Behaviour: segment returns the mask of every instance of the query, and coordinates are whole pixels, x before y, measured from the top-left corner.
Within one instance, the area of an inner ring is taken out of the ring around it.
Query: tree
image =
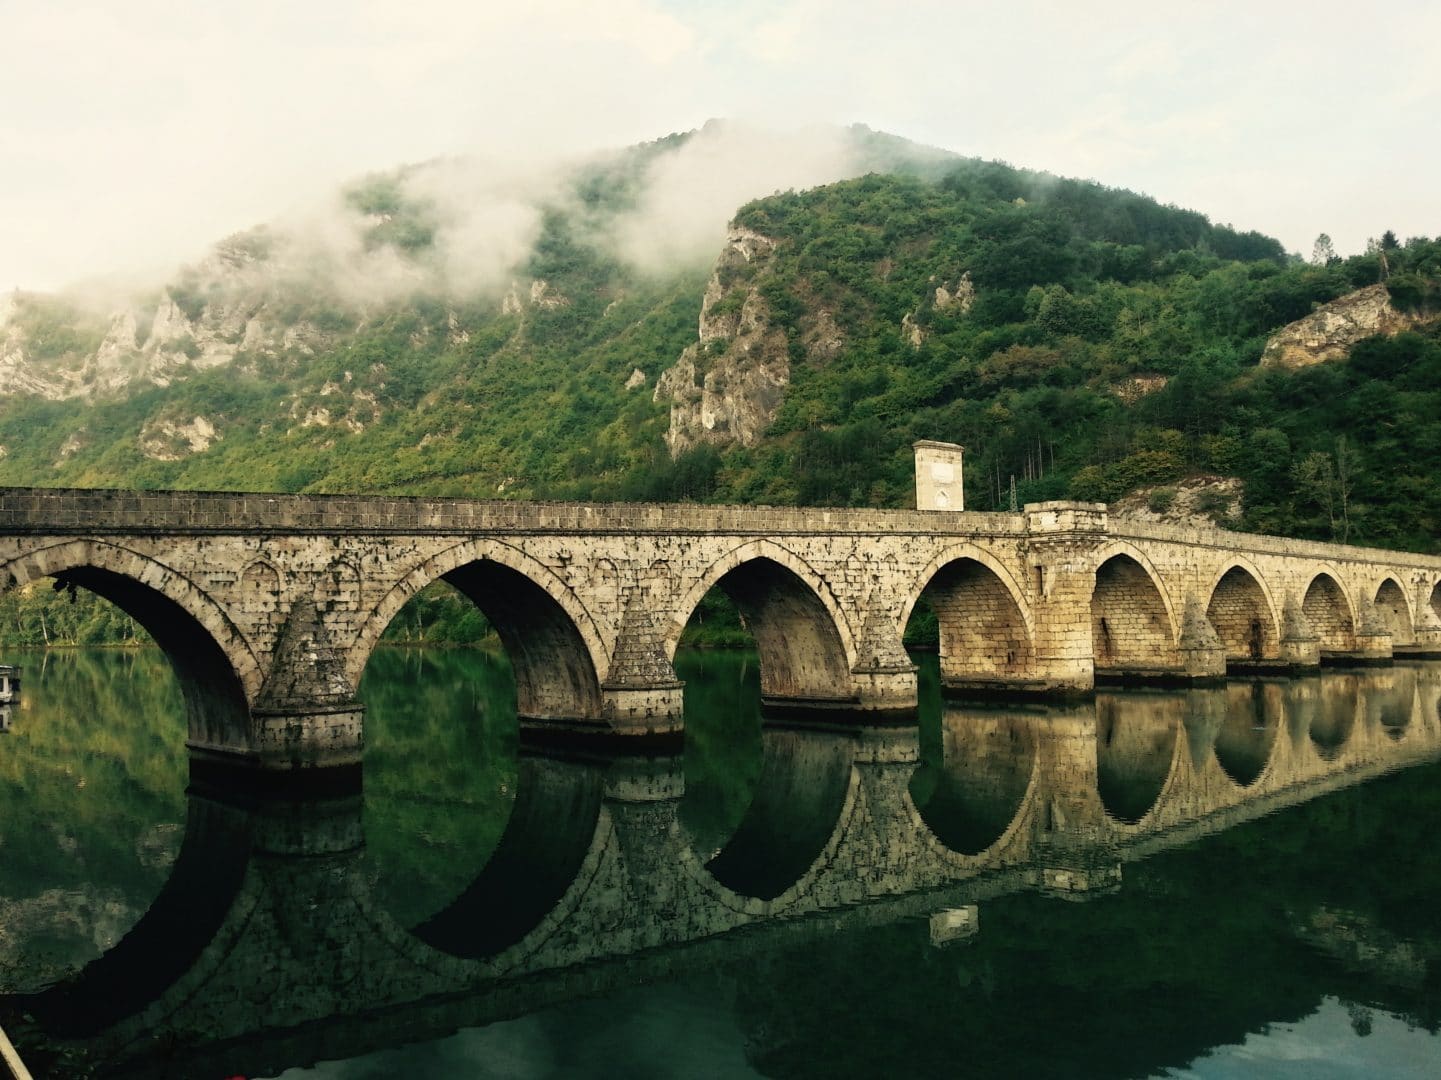
[[[1327,266],[1338,259],[1332,240],[1327,233],[1321,232],[1315,240],[1311,257],[1311,264],[1319,266]]]

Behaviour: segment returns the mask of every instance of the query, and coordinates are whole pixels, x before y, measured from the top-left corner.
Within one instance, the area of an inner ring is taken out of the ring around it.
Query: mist
[[[737,122],[709,122],[677,151],[654,160],[646,175],[644,189],[636,209],[619,217],[608,240],[615,255],[641,271],[656,274],[713,260],[725,239],[727,223],[743,203],[780,191],[807,189],[844,179],[865,170],[851,133],[839,127],[812,126],[793,130],[770,129]]]
[[[397,301],[418,293],[456,301],[496,298],[527,279],[526,271],[548,211],[567,216],[581,240],[639,273],[653,276],[710,265],[722,249],[730,220],[744,202],[779,191],[802,190],[857,175],[867,167],[850,130],[819,125],[789,130],[713,120],[678,143],[647,155],[632,195],[617,206],[598,208],[581,203],[577,179],[590,170],[626,170],[625,150],[522,162],[477,156],[447,158],[358,178],[321,199],[290,209],[265,226],[267,256],[253,262],[233,256],[244,244],[220,242],[215,253],[179,273],[218,288],[292,290],[364,309]],[[387,241],[385,229],[423,228],[425,241],[412,247]],[[385,192],[385,211],[366,204],[365,191]]]

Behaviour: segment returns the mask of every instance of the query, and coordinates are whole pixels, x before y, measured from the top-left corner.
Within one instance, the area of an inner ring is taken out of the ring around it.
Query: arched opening
[[[381,606],[391,616],[366,660],[356,693],[366,707],[364,810],[367,873],[377,902],[426,944],[452,955],[474,958],[492,955],[519,941],[554,907],[569,886],[590,847],[599,813],[602,769],[598,765],[559,761],[519,750],[522,718],[582,720],[598,717],[599,689],[589,650],[569,612],[542,586],[513,567],[484,556],[451,567],[396,608]]]
[[[1414,625],[1406,598],[1399,584],[1392,578],[1387,578],[1378,588],[1374,600],[1374,604],[1382,622],[1391,633],[1393,647],[1415,645]]]
[[[1313,715],[1309,735],[1320,756],[1327,761],[1335,759],[1342,751],[1349,740],[1355,727],[1359,700],[1359,681],[1357,675],[1347,672],[1325,672],[1321,679],[1322,687],[1319,705]]]
[[[1023,614],[1010,589],[993,570],[978,560],[962,557],[940,568],[925,586],[908,622],[907,639],[913,641],[928,622],[928,613],[934,617],[941,678],[949,684],[1022,677],[1029,671],[1033,658],[1032,644]]]
[[[1240,787],[1249,787],[1259,779],[1272,755],[1283,720],[1280,689],[1274,682],[1248,681],[1228,684],[1226,714],[1215,739],[1215,755],[1222,770]]]
[[[910,784],[911,797],[927,826],[948,849],[966,855],[980,855],[1001,839],[1019,813],[1035,767],[1036,749],[1033,717],[1022,713],[972,709],[946,704],[941,716],[941,751],[939,761],[926,753]]]
[[[1432,612],[1438,621],[1441,621],[1441,582],[1438,582],[1433,588],[1430,595],[1429,604]]]
[[[754,638],[762,697],[784,704],[844,705],[855,700],[845,648],[831,611],[818,595],[796,572],[769,557],[759,556],[734,567],[720,577],[712,588],[721,592],[735,609],[737,624]],[[708,604],[703,596],[694,612],[685,613],[689,620]]]
[[[603,659],[591,618],[566,587],[548,569],[512,547],[489,541],[474,541],[445,550],[412,572],[370,610],[345,660],[345,675],[355,685],[360,685],[365,667],[382,641],[429,641],[448,636],[461,644],[487,638],[504,652],[514,680],[516,706],[520,718],[600,723],[601,697],[596,665]],[[337,564],[332,573],[347,574],[348,569]]]
[[[1207,608],[1207,615],[1224,647],[1229,666],[1244,668],[1249,664],[1276,658],[1279,651],[1274,615],[1265,594],[1256,578],[1241,566],[1234,566],[1225,573],[1215,587]]]
[[[1319,648],[1323,657],[1354,653],[1356,646],[1354,622],[1344,595],[1336,581],[1329,574],[1321,573],[1314,578],[1307,589],[1303,604],[1303,613],[1319,641]]]
[[[1178,695],[1135,697],[1112,694],[1098,694],[1096,701],[1097,733],[1097,782],[1100,799],[1108,814],[1119,821],[1130,824],[1138,823],[1156,805],[1170,773],[1175,756],[1184,699]]]
[[[783,620],[799,618],[802,611],[830,626],[827,610],[792,572],[767,559],[767,567],[746,563],[727,574],[699,601],[681,635],[673,666],[685,685],[684,752],[685,793],[678,814],[690,844],[715,880],[733,893],[761,900],[775,899],[797,882],[814,863],[835,830],[849,787],[855,746],[850,739],[832,732],[787,724],[793,712],[769,713],[761,706],[767,663],[762,640],[773,650],[782,648]],[[795,593],[782,605],[769,605],[755,594],[768,586]],[[839,650],[839,636],[813,638],[801,648]],[[791,672],[805,668],[802,658],[781,657],[780,664]],[[824,701],[812,693],[804,700],[824,710]]]
[[[598,717],[600,710],[599,682],[589,651],[573,619],[546,590],[519,571],[491,559],[483,559],[460,566],[442,576],[444,581],[466,597],[483,613],[501,642],[514,672],[517,708],[521,717],[543,719],[577,719]]]
[[[249,713],[246,693],[230,657],[196,614],[175,599],[124,572],[101,565],[97,559],[52,572],[49,592],[43,579],[6,592],[6,605],[15,608],[17,620],[31,620],[30,635],[38,618],[44,645],[142,645],[152,642],[163,652],[180,690],[188,740],[198,746],[241,751],[249,746]],[[7,632],[25,638],[25,630],[17,624]],[[131,557],[137,576],[147,565]]]
[[[1180,658],[1167,609],[1158,588],[1145,568],[1129,555],[1117,554],[1101,565],[1096,572],[1091,601],[1091,625],[1095,667],[1098,678],[1113,672],[1171,671],[1180,669]]]

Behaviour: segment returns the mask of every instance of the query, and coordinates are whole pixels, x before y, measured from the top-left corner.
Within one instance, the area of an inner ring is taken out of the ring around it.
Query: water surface
[[[0,1020],[41,1075],[564,1076],[1183,1075],[1429,1076],[1441,1071],[1441,850],[1433,839],[1441,822],[1441,664],[1242,682],[1200,692],[1099,694],[1095,703],[1060,709],[942,704],[925,665],[920,728],[789,727],[761,715],[754,655],[684,654],[676,664],[687,685],[686,743],[675,758],[541,757],[521,750],[505,658],[482,651],[383,650],[366,670],[367,742],[363,797],[298,803],[191,788],[178,691],[155,650],[71,650],[3,656],[26,667],[25,697],[0,745],[0,993]]]

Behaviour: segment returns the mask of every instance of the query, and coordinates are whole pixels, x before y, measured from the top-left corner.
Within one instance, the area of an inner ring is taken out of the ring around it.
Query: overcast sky
[[[0,287],[51,288],[93,274],[166,271],[229,232],[276,216],[365,171],[462,152],[510,160],[628,144],[729,116],[779,125],[858,122],[951,150],[1132,188],[1243,228],[1265,231],[1305,255],[1323,230],[1346,255],[1388,227],[1404,236],[1441,234],[1436,201],[1441,185],[1441,3],[1401,0],[1370,8],[1353,2],[1115,2],[794,0],[110,0],[0,0]]]

